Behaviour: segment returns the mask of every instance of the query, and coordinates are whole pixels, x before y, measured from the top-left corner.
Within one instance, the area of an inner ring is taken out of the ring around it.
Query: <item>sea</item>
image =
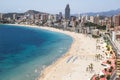
[[[35,80],[39,77],[42,70],[53,63],[67,52],[71,45],[73,41],[71,37],[67,35],[61,33],[49,31],[50,30],[46,30],[30,27],[20,26],[10,25],[6,25],[0,24],[0,80]]]

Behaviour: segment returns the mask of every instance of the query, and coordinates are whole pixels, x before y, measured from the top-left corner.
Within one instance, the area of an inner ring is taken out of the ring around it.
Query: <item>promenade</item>
[[[111,45],[114,51],[116,56],[116,60],[119,60],[120,58],[120,45],[117,41],[113,42],[110,37],[109,35],[104,35],[104,38],[105,36]],[[117,68],[118,67],[120,67],[119,65],[115,65],[118,66],[116,68],[116,69],[111,76],[110,80],[118,80],[116,79],[120,76],[117,75],[120,75],[120,70],[116,70],[120,68]]]

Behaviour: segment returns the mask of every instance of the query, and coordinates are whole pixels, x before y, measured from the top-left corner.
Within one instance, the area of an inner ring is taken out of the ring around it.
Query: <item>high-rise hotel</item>
[[[65,10],[65,19],[68,20],[70,19],[70,9],[69,4],[67,4]]]

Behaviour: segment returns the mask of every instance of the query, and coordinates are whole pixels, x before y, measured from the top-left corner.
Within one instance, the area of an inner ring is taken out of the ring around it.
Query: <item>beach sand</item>
[[[90,37],[86,35],[75,33],[76,32],[65,31],[53,28],[47,27],[42,27],[40,28],[44,29],[57,32],[63,33],[68,35],[72,37],[73,39],[73,45],[72,43],[71,47],[66,54],[59,59],[54,63],[43,70],[42,73],[38,79],[39,80],[90,80],[90,79],[94,74],[98,74],[103,67],[100,63],[102,62],[99,60],[95,60],[95,56],[98,52],[96,49],[96,39]],[[86,68],[92,63],[93,65],[93,71],[86,71]],[[103,52],[101,51],[99,51],[100,54],[103,54]]]
[[[96,61],[95,56],[97,53],[104,54],[102,50],[101,51],[97,51],[96,49],[96,45],[97,45],[96,39],[89,37],[89,36],[78,33],[67,31],[65,31],[49,27],[42,27],[34,26],[35,25],[29,27],[34,27],[43,29],[52,31],[57,32],[63,33],[72,37],[73,38],[73,42],[70,48],[67,53],[57,60],[52,64],[44,69],[41,73],[39,77],[35,80],[90,80],[90,79],[94,74],[98,74],[103,67],[100,63],[101,63],[101,60],[97,60]],[[93,65],[93,71],[86,71],[86,68],[92,63]],[[25,26],[30,26],[28,25],[22,25]]]

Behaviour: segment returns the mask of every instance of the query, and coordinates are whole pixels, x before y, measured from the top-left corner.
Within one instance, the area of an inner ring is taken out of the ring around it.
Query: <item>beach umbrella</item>
[[[110,65],[109,64],[105,64],[104,68],[110,68]]]
[[[101,71],[99,73],[100,76],[105,74]]]

